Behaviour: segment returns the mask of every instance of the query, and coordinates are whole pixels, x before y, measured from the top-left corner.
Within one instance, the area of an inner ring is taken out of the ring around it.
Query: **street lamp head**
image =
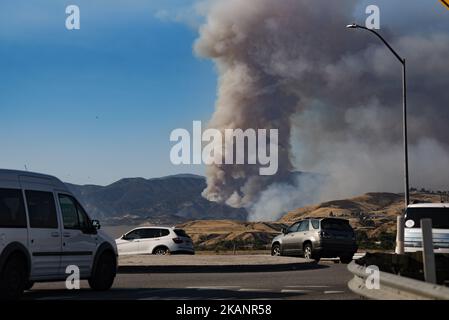
[[[350,24],[345,27],[348,28],[352,28],[352,29],[360,27],[356,24],[354,23],[352,24]]]

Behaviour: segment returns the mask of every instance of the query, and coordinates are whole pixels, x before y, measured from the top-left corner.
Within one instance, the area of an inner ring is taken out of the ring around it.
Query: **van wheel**
[[[154,249],[153,252],[154,255],[168,255],[169,253],[169,249],[165,247],[158,247]]]
[[[101,254],[101,255],[97,262],[96,266],[92,275],[88,280],[89,285],[93,290],[98,291],[103,291],[108,290],[112,287],[116,274],[116,260],[113,254],[109,252],[106,252]]]
[[[345,264],[349,264],[353,259],[353,255],[349,255],[345,256],[341,256],[340,259],[341,263]]]
[[[22,296],[27,280],[27,275],[25,263],[21,257],[17,255],[13,255],[6,263],[3,270],[0,275],[0,299],[13,300],[17,300]]]

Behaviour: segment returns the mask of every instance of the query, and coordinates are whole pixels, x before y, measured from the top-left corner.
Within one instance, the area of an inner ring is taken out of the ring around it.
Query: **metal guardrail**
[[[348,269],[355,277],[348,282],[348,287],[357,294],[366,298],[380,300],[449,300],[449,288],[442,286],[429,283],[384,272],[379,272],[380,289],[369,289],[366,285],[367,278],[372,274],[369,271],[367,274],[367,268],[357,264],[353,261],[348,265]]]

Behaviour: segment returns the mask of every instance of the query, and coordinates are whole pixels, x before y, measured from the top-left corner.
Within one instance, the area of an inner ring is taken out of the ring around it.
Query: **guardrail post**
[[[405,216],[401,215],[397,217],[397,229],[396,242],[396,246],[395,253],[398,254],[404,254],[404,217]]]
[[[421,224],[422,234],[423,259],[424,269],[425,281],[431,283],[437,283],[436,278],[435,261],[433,241],[432,228],[432,219],[421,219],[420,224]]]

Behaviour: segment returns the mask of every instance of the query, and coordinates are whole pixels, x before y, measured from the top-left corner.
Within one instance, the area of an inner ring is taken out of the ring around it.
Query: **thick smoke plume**
[[[202,194],[209,200],[223,202],[236,207],[246,207],[250,212],[250,220],[273,220],[287,210],[312,202],[371,191],[402,191],[402,145],[401,70],[398,62],[377,39],[358,30],[347,31],[344,26],[353,21],[357,1],[291,0],[216,0],[211,3],[194,49],[199,55],[213,59],[219,75],[218,97],[214,114],[208,126],[219,129],[279,128],[279,170],[277,175],[270,177],[260,177],[257,165],[212,165],[207,168],[207,187]],[[384,28],[383,33],[398,51],[406,56],[409,66],[409,116],[411,185],[435,188],[447,188],[449,181],[449,125],[449,91],[446,90],[449,72],[447,57],[449,53],[449,36],[442,32],[411,31],[394,36]],[[311,177],[291,176],[294,169],[319,173],[327,177],[325,184]]]

